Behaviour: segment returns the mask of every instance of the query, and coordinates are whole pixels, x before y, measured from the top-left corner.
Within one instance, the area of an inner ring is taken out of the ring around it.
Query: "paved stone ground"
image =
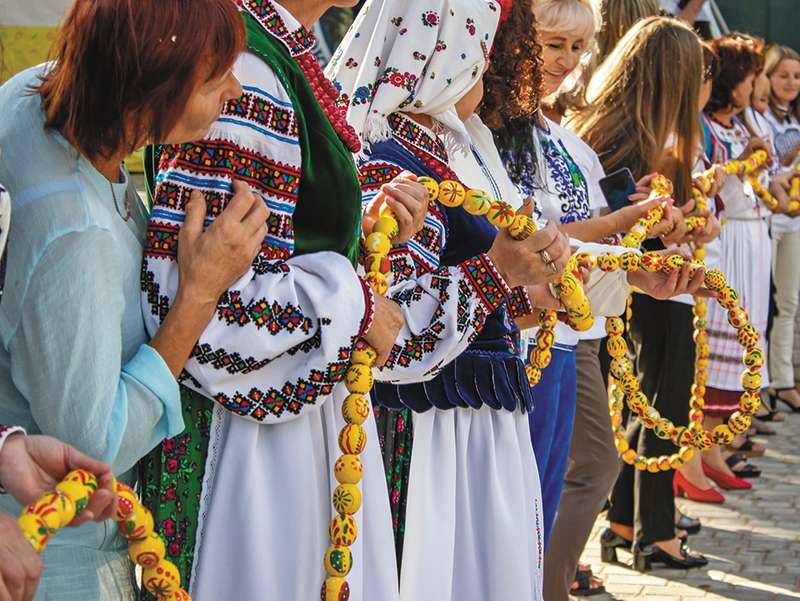
[[[658,568],[644,575],[630,569],[631,555],[622,550],[619,559],[628,565],[610,565],[600,563],[599,536],[606,524],[604,517],[599,518],[583,559],[605,582],[609,594],[592,598],[601,601],[621,601],[646,599],[650,601],[697,601],[701,599],[748,601],[785,601],[800,599],[800,415],[795,415],[776,425],[778,435],[758,439],[768,444],[767,455],[752,461],[764,471],[750,492],[725,492],[726,502],[722,505],[710,505],[681,500],[678,505],[685,514],[702,519],[702,532],[690,539],[691,547],[707,556],[711,561],[706,569],[687,571]]]

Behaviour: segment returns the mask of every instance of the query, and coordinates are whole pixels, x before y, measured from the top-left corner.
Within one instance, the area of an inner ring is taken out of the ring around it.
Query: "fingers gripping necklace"
[[[166,549],[164,541],[154,528],[154,520],[149,510],[141,505],[135,493],[129,486],[115,482],[112,486],[119,498],[112,519],[118,523],[120,533],[128,542],[128,554],[132,561],[143,568],[142,583],[148,592],[161,601],[192,601],[189,595],[181,586],[180,572],[173,563],[165,559]],[[97,480],[94,475],[84,470],[71,471],[51,492],[45,493],[23,510],[18,523],[24,537],[38,554],[44,551],[51,537],[60,529],[65,527],[84,511],[97,490]]]

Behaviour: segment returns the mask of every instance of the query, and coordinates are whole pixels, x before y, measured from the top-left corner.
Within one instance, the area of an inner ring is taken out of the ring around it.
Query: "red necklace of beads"
[[[315,55],[311,52],[305,52],[295,57],[296,61],[306,78],[325,115],[328,119],[339,137],[351,153],[357,153],[362,149],[359,137],[355,129],[346,121],[346,107],[338,106],[339,93],[336,87],[325,75],[321,68]]]

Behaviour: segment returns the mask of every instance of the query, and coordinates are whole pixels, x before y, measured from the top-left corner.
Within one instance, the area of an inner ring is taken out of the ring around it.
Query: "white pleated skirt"
[[[719,240],[707,247],[706,263],[722,270],[727,278],[728,285],[736,289],[739,294],[741,306],[748,311],[751,322],[760,335],[760,346],[767,357],[766,331],[769,314],[771,259],[771,243],[766,219],[730,219],[724,226]],[[708,386],[722,390],[735,391],[742,390],[740,379],[743,371],[742,356],[743,350],[736,340],[736,330],[728,323],[727,312],[715,300],[708,299],[708,337],[710,349],[708,376]],[[768,385],[768,366],[765,361],[763,370],[763,387]]]
[[[331,468],[339,453],[338,434],[344,423],[340,415],[341,402],[348,392],[339,384],[332,395],[318,411],[279,425],[262,425],[236,416],[218,407],[214,411],[190,594],[197,601],[312,601],[320,598],[320,590],[326,576],[323,566],[323,555],[330,544],[328,532],[333,513],[331,494],[336,485]],[[350,601],[396,601],[398,597],[398,580],[387,488],[374,417],[370,417],[364,425],[369,440],[361,457],[364,471],[361,485],[363,504],[357,515],[358,537],[351,549],[355,565],[347,578],[351,590]]]
[[[477,410],[467,409],[431,410],[414,416],[414,437],[410,471],[400,589],[402,601],[542,601],[542,533],[541,496],[538,473],[531,443],[527,415],[484,408]]]

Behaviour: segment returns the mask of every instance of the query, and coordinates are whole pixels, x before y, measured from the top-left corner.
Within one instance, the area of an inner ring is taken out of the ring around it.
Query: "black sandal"
[[[596,587],[592,587],[593,582],[601,582],[594,575],[590,567],[586,566],[578,566],[576,573],[575,580],[569,590],[569,594],[574,596],[583,597],[593,596],[603,594],[607,591],[602,583]]]
[[[700,520],[695,518],[691,518],[679,511],[679,517],[675,524],[676,530],[681,530],[686,531],[688,535],[696,535],[700,530],[702,525]]]
[[[728,446],[727,448],[735,454],[743,455],[749,457],[762,457],[765,453],[765,449],[755,449],[755,444],[751,438],[747,437],[744,443],[738,447]]]
[[[747,462],[745,457],[734,453],[725,460],[727,464],[737,477],[748,479],[752,479],[760,477],[762,470]],[[745,467],[738,470],[734,469],[734,466],[741,463],[745,463]]]
[[[783,388],[781,389],[775,389],[774,394],[769,392],[769,398],[771,403],[773,407],[777,407],[777,401],[779,401],[786,405],[789,409],[791,413],[800,413],[800,406],[796,406],[785,400],[779,396],[781,392],[792,390],[794,388]]]

